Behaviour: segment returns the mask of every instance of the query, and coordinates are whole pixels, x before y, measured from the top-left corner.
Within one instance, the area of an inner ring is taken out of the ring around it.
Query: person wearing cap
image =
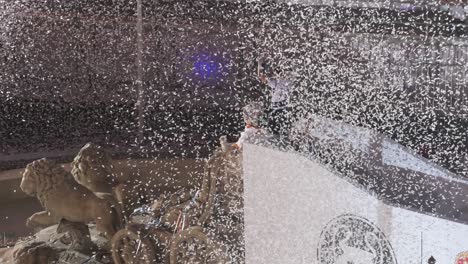
[[[271,100],[269,115],[268,125],[272,133],[275,135],[285,136],[288,132],[291,118],[290,117],[291,112],[289,103],[290,99],[290,93],[293,87],[293,83],[291,79],[286,77],[284,69],[278,65],[272,68],[265,74],[266,66],[260,59],[258,63],[257,73],[260,80],[263,84],[265,84],[270,88]]]

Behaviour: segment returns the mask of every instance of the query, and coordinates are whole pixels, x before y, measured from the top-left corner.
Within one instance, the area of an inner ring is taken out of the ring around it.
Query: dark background
[[[468,34],[466,25],[442,12],[431,10],[399,11],[383,9],[288,5],[267,1],[259,3],[237,3],[217,1],[143,1],[143,37],[144,139],[138,142],[137,75],[136,1],[34,1],[6,4],[0,41],[0,149],[2,154],[1,169],[20,167],[33,158],[32,153],[44,153],[68,161],[79,147],[90,141],[105,145],[118,155],[206,157],[217,143],[218,136],[226,134],[234,141],[242,128],[241,108],[249,101],[263,100],[264,89],[256,79],[256,58],[265,56],[271,64],[285,64],[294,70],[296,89],[292,102],[298,115],[311,112],[375,130],[383,133],[456,173],[467,175],[466,166],[467,144],[466,127],[468,43],[462,39]]]

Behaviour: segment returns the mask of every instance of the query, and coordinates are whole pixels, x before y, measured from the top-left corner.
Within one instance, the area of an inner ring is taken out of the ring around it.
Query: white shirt
[[[284,79],[268,79],[267,84],[272,90],[271,93],[272,98],[271,99],[271,103],[273,104],[283,102],[281,103],[285,103],[285,106],[289,104],[289,94],[292,89],[292,83],[290,80]]]

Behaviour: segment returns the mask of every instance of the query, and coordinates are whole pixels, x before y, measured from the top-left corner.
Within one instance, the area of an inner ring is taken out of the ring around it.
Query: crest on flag
[[[381,230],[369,220],[352,214],[346,214],[338,217],[329,222],[325,227],[322,232],[317,250],[319,263],[324,264],[352,263],[381,264],[398,264],[391,245],[389,241]]]

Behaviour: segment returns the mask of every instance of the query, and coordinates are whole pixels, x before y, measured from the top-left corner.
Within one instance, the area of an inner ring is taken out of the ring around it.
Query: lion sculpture
[[[45,159],[40,159],[27,165],[23,175],[20,187],[25,193],[31,196],[36,196],[43,207],[45,211],[33,214],[27,221],[26,226],[33,228],[43,228],[57,223],[62,219],[73,222],[82,222],[84,223],[95,222],[97,230],[101,232],[104,236],[110,239],[113,235],[121,226],[121,217],[117,209],[108,199],[99,197],[91,191],[76,182],[69,173],[60,166],[49,160]]]
[[[110,155],[100,146],[88,142],[79,152],[72,162],[72,170],[71,172],[76,181],[90,190],[94,192],[111,193],[113,192],[113,188],[118,185],[117,177],[113,173]]]
[[[112,159],[105,149],[93,143],[87,143],[79,152],[72,162],[72,168],[71,172],[76,181],[90,190],[94,192],[99,192],[112,193],[123,208],[123,210],[127,216],[132,213],[134,209],[151,202],[161,194],[157,184],[152,184],[150,178],[147,182],[143,182],[137,177],[133,177],[115,169],[112,164]],[[118,174],[121,178],[117,177]]]

